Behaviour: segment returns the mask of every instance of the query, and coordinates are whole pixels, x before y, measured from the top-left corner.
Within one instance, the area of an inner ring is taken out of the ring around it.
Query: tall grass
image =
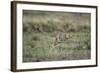
[[[91,58],[90,45],[91,47],[90,40],[90,14],[86,13],[81,13],[79,16],[78,13],[74,13],[60,12],[40,11],[38,11],[24,10],[23,13],[23,62],[32,62],[49,61],[67,60],[76,60],[89,59]],[[64,39],[64,41],[55,46],[53,45],[54,43],[54,39],[55,37],[53,35],[55,31],[57,31],[59,30],[63,33],[71,35],[71,37],[67,39]]]

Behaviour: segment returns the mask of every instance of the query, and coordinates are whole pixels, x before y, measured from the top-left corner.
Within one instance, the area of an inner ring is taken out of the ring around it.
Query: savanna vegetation
[[[92,16],[88,13],[75,13],[61,12],[41,11],[23,10],[23,62],[33,62],[50,61],[68,60],[75,60],[90,59],[91,57],[91,52],[90,45],[91,47],[90,40],[90,16]],[[56,40],[60,40],[60,42],[58,41]],[[60,32],[61,34],[58,33]],[[56,35],[55,33],[56,31]]]

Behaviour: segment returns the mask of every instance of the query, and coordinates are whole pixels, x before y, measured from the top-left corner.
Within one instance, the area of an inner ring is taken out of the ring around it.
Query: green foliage
[[[24,11],[23,18],[23,61],[26,62],[34,62],[47,61],[64,60],[71,60],[86,59],[90,59],[90,52],[91,48],[90,39],[90,24],[89,14],[81,14],[81,16],[76,17],[72,14],[74,13],[60,13],[54,12],[32,11],[34,12],[28,11]],[[63,41],[59,43],[55,46],[54,45],[54,41],[55,37],[53,36],[52,36],[55,31],[61,31],[61,32],[66,34],[67,35],[71,35],[71,37],[67,39],[67,38],[63,40]]]

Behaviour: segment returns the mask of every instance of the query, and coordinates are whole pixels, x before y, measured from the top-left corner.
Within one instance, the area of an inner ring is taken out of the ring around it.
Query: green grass
[[[90,46],[90,14],[85,14],[83,13],[82,15],[75,17],[74,15],[76,14],[70,13],[49,12],[37,11],[24,11],[23,14],[23,62],[32,62],[49,61],[67,60],[75,60],[90,59],[91,57]],[[54,39],[55,37],[53,35],[54,31],[58,31],[59,30],[63,33],[71,35],[71,37],[67,39],[65,39],[60,43],[58,43],[55,47],[54,44]]]

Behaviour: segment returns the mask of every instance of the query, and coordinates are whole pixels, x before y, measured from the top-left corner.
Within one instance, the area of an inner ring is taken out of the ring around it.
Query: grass
[[[58,12],[40,11],[30,11],[24,10],[23,13],[23,62],[33,62],[50,61],[67,60],[75,60],[90,59],[91,57],[90,46],[90,14],[82,13],[81,15],[77,16],[77,14],[75,13],[70,13]],[[54,37],[55,39],[54,35],[53,37],[54,31],[58,31],[59,30],[63,33],[71,35],[71,37],[67,39],[64,39],[60,44],[59,42],[56,46],[52,45],[54,44]],[[77,17],[75,17],[76,15]]]

